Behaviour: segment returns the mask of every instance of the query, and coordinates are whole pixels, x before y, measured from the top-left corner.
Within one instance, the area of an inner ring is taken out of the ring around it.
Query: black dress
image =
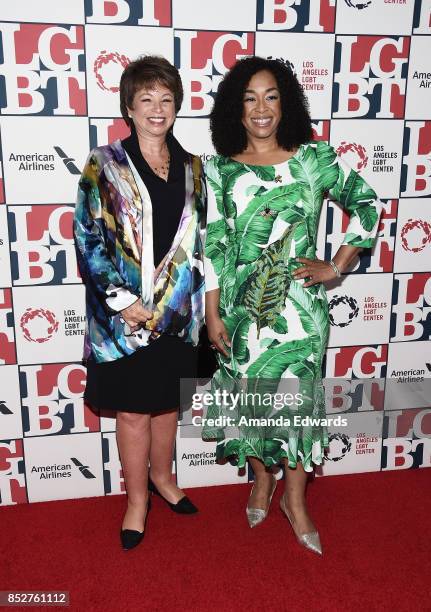
[[[175,336],[162,334],[160,338],[139,349],[132,354],[111,362],[97,363],[91,358],[87,363],[87,383],[84,398],[91,406],[101,409],[149,414],[178,409],[180,402],[180,378],[195,378],[197,366],[197,348]],[[142,156],[136,132],[132,130],[131,136],[121,142],[148,189],[152,203],[154,266],[158,265],[169,250],[178,228],[185,202],[185,165],[186,153],[172,135],[168,135],[167,142],[171,159],[168,180],[162,179],[155,174]]]

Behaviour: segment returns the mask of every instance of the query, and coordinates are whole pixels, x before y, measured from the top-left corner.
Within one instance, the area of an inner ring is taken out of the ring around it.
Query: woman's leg
[[[267,470],[263,462],[255,457],[247,457],[252,467],[255,477],[254,485],[248,504],[248,508],[258,508],[263,510],[267,510],[269,498],[270,497],[273,485],[273,477],[272,472]]]
[[[171,411],[158,414],[151,417],[151,437],[150,460],[150,475],[151,479],[163,497],[171,503],[177,503],[185,494],[176,485],[172,478],[172,469],[174,446],[177,431],[178,411]]]
[[[306,488],[308,473],[304,471],[302,463],[298,462],[296,468],[292,468],[288,467],[288,462],[285,458],[285,489],[284,496],[287,508],[292,517],[295,527],[299,534],[309,533],[316,530],[314,525],[307,511],[305,499]]]
[[[128,505],[124,518],[122,528],[134,530],[143,531],[148,497],[148,467],[151,436],[150,421],[150,415],[118,412],[117,417],[117,441],[127,493]]]

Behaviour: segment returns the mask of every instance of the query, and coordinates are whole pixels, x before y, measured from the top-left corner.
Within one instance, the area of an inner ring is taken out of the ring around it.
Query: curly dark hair
[[[269,59],[256,56],[241,59],[228,71],[219,85],[214,104],[210,117],[210,124],[212,141],[217,152],[223,156],[230,157],[244,151],[247,145],[247,134],[242,124],[243,108],[243,94],[253,75],[264,70],[271,72],[275,77],[280,94],[282,116],[277,131],[277,142],[283,148],[289,151],[313,139],[313,134],[309,109],[308,101],[298,80],[287,63],[277,59]]]
[[[183,101],[183,90],[181,78],[176,67],[171,64],[168,60],[161,56],[157,56],[145,55],[129,63],[123,72],[120,81],[120,106],[122,115],[127,125],[131,126],[131,121],[129,117],[127,108],[132,108],[133,100],[137,91],[143,87],[151,87],[157,83],[161,83],[171,91],[174,97],[175,109],[177,114]]]

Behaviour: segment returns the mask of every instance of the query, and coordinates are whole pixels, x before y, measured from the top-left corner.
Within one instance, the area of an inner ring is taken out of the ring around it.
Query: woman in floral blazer
[[[196,508],[172,480],[172,461],[179,403],[180,379],[195,377],[198,338],[204,312],[203,246],[206,202],[201,159],[183,150],[171,131],[183,97],[181,80],[176,68],[163,58],[147,56],[130,63],[121,77],[120,98],[122,115],[131,129],[131,137],[95,149],[91,152],[80,180],[75,214],[74,231],[79,265],[86,290],[87,325],[84,354],[87,370],[86,401],[96,408],[114,410],[117,415],[117,439],[128,496],[128,504],[120,535],[123,548],[129,550],[142,541],[149,505],[148,488],[162,496],[174,512],[183,514],[197,512]]]

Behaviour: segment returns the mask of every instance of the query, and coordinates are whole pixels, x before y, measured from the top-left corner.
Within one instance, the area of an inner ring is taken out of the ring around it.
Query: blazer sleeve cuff
[[[127,289],[123,287],[117,287],[110,285],[106,292],[108,296],[106,299],[106,303],[109,308],[115,312],[119,312],[135,303],[139,298],[139,297],[132,293]]]

